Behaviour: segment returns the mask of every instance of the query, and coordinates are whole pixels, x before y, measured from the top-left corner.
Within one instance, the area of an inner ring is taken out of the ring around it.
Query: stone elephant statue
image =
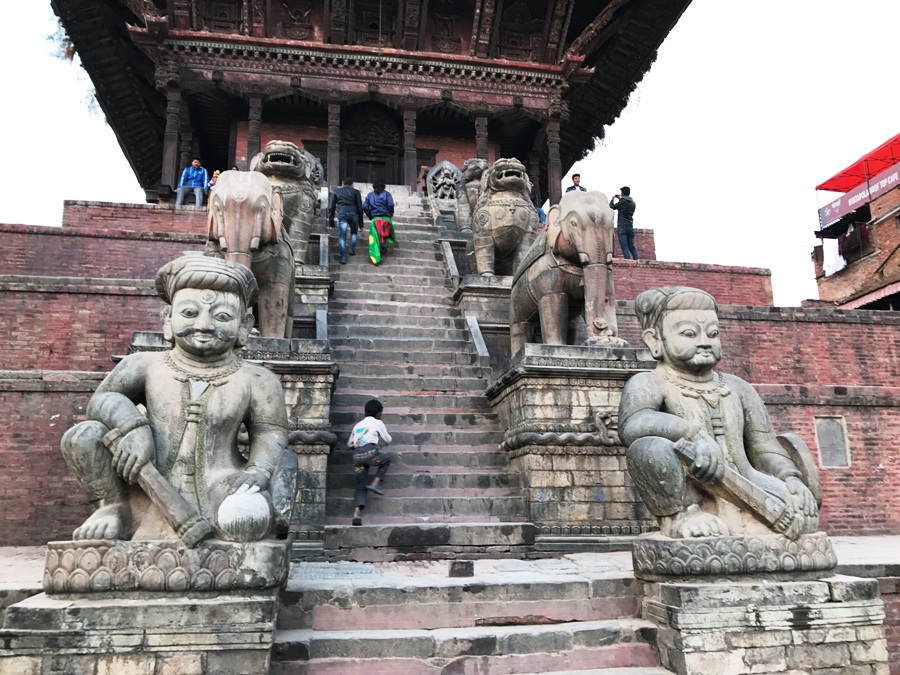
[[[502,158],[482,173],[481,192],[472,215],[473,240],[467,248],[468,271],[484,276],[492,276],[496,274],[512,274],[517,267],[534,238],[539,222],[539,216],[530,198],[531,184],[523,164],[516,159]]]
[[[283,203],[283,224],[290,235],[290,240],[298,263],[305,263],[309,240],[314,220],[319,213],[319,190],[322,185],[322,166],[318,159],[292,142],[280,140],[271,140],[251,161],[250,170],[259,172],[267,176],[273,186],[281,191]]]
[[[558,205],[553,205],[548,214],[546,231],[538,236],[515,271],[511,292],[510,311],[511,353],[516,354],[531,338],[531,318],[539,312],[543,344],[565,344],[568,322],[569,298],[583,299],[588,345],[627,346],[626,342],[617,336],[617,325],[612,267],[614,227],[614,214],[602,192],[571,192],[565,194]]]
[[[291,337],[293,324],[293,310],[295,275],[294,254],[283,221],[283,207],[281,193],[274,189],[266,176],[258,172],[227,171],[222,173],[210,195],[208,210],[208,238],[206,254],[219,256],[249,268],[255,276],[259,287],[257,314],[260,334],[264,337],[280,338]]]

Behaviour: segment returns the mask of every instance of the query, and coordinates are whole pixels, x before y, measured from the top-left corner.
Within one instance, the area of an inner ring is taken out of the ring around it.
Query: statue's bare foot
[[[661,524],[661,530],[664,535],[674,538],[692,538],[716,536],[730,536],[730,531],[726,523],[720,518],[712,514],[702,511],[694,505],[677,515],[663,518]]]
[[[101,506],[78,528],[73,533],[73,540],[114,539],[122,539],[125,535],[125,528],[128,517],[128,506],[122,502],[113,502]]]

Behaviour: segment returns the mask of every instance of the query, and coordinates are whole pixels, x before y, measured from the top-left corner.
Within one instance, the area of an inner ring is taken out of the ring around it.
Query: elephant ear
[[[560,223],[560,209],[559,205],[553,205],[549,210],[546,220],[546,231],[547,243],[551,250],[557,253],[557,242],[562,230]]]

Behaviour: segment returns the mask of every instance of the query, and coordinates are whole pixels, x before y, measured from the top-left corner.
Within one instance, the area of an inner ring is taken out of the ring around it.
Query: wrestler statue
[[[245,343],[254,324],[250,307],[257,297],[257,283],[248,268],[213,257],[189,255],[165,264],[155,279],[158,293],[169,304],[164,313],[164,336],[175,344],[170,351],[135,353],[125,357],[105,379],[88,402],[87,420],[68,430],[61,441],[63,455],[97,509],[73,534],[73,539],[182,539],[190,548],[209,536],[243,543],[274,537],[286,532],[291,510],[296,459],[287,448],[288,423],[282,387],[277,376],[264,367],[244,362],[235,349]],[[237,438],[243,424],[250,439],[247,460],[241,453]]]
[[[619,411],[619,436],[627,447],[628,470],[648,509],[659,518],[661,534],[673,538],[764,535],[777,532],[792,540],[817,531],[821,486],[811,454],[800,438],[790,433],[776,437],[762,399],[745,380],[714,370],[721,356],[716,300],[707,293],[694,288],[666,287],[644,291],[635,300],[635,311],[641,323],[643,339],[658,363],[655,371],[636,374],[624,386]]]

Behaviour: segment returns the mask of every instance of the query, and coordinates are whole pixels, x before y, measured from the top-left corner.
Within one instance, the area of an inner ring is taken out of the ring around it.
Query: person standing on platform
[[[620,193],[614,196],[610,202],[610,207],[618,212],[617,234],[624,259],[632,258],[638,261],[638,254],[635,247],[634,234],[633,215],[636,209],[636,204],[630,195],[630,187],[624,186],[620,188]]]
[[[335,188],[329,196],[327,219],[330,228],[335,226],[335,216],[337,216],[338,240],[340,259],[340,264],[346,264],[348,251],[347,238],[348,230],[350,234],[349,243],[349,255],[355,255],[355,250],[359,228],[363,220],[362,199],[359,190],[354,188],[352,178],[348,177],[343,180],[342,187]]]
[[[205,168],[201,167],[201,162],[199,158],[194,158],[189,166],[184,169],[180,178],[177,188],[176,200],[175,205],[180,207],[184,202],[185,196],[188,192],[193,191],[195,195],[195,204],[199,207],[203,206],[204,197],[209,181],[209,175]]]
[[[577,173],[572,175],[572,185],[566,188],[566,192],[578,191],[587,192],[586,188],[580,185],[580,174]]]
[[[392,219],[394,214],[395,206],[391,193],[387,191],[384,180],[379,179],[373,182],[373,191],[368,194],[363,205],[363,210],[366,216],[371,219],[369,234],[369,257],[375,265],[380,264],[383,255],[391,251],[395,242],[395,235]]]

